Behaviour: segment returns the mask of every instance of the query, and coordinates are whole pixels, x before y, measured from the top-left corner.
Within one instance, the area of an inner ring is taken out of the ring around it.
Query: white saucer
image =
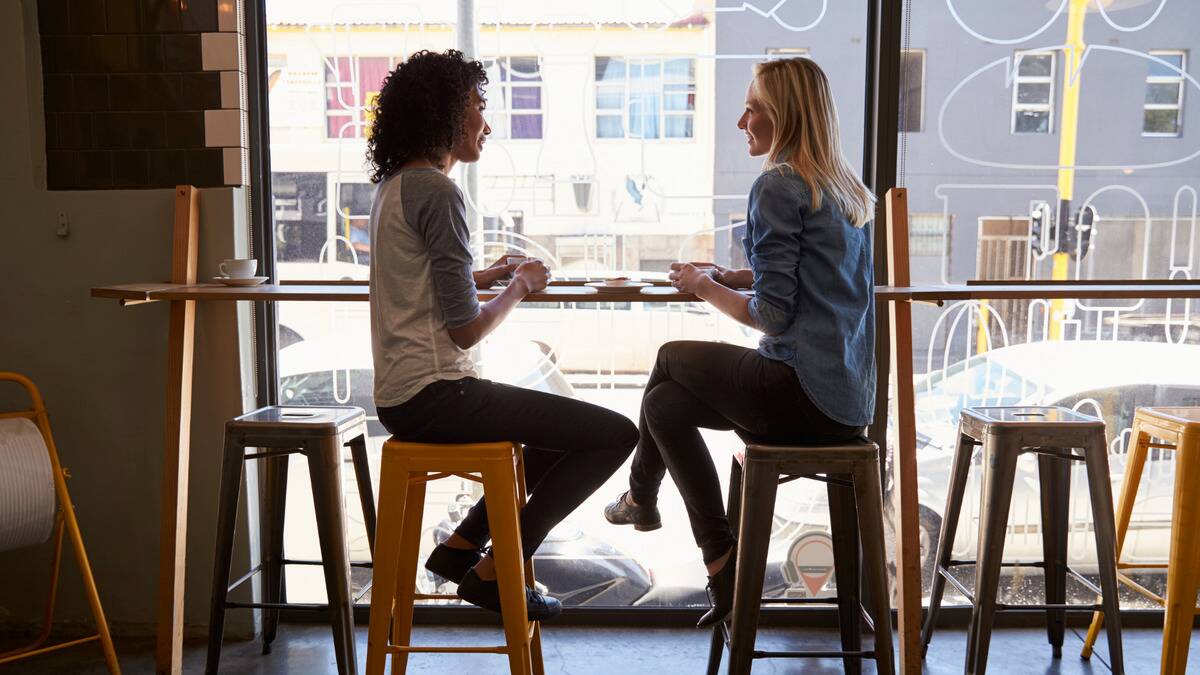
[[[237,278],[218,276],[211,279],[215,283],[219,283],[228,286],[243,287],[259,285],[267,281],[270,277],[260,276],[241,278]]]
[[[598,292],[607,293],[617,293],[631,291],[640,293],[640,289],[651,286],[651,283],[630,281],[617,285],[611,285],[604,281],[598,281],[583,284],[588,287],[595,288]]]

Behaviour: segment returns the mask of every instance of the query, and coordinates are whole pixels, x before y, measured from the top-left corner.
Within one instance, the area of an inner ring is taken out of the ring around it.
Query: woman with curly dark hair
[[[518,442],[525,444],[526,482],[533,489],[520,518],[523,552],[531,557],[551,530],[620,467],[638,441],[637,427],[620,414],[576,400],[480,379],[468,351],[490,333],[526,295],[546,288],[550,270],[539,260],[474,272],[463,194],[447,175],[457,163],[478,161],[490,129],[484,120],[486,74],[481,64],[452,49],[444,53],[418,51],[386,77],[378,98],[367,152],[373,167],[372,180],[380,184],[371,212],[370,306],[375,377],[374,394],[380,421],[396,439],[425,443]],[[479,606],[499,612],[499,594],[492,557],[481,553],[490,536],[483,500],[475,504],[450,538],[435,548],[424,567],[458,586],[458,597]],[[529,618],[543,621],[561,612],[559,601],[527,588]],[[511,283],[495,298],[481,306],[475,291],[511,274]]]

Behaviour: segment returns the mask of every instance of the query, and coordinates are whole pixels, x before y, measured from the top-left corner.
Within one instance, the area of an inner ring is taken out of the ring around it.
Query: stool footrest
[[[1009,605],[997,602],[996,611],[1017,611],[1027,609],[1031,610],[1040,609],[1047,610],[1051,609],[1073,611],[1102,611],[1102,607],[1097,605]],[[936,566],[935,573],[939,574],[961,594],[969,600],[972,605],[976,604],[975,594],[970,591],[955,577],[951,573],[948,567]],[[1090,592],[1098,596],[1102,595],[1101,589],[1084,577],[1073,568],[1065,565],[1066,576],[1075,579]],[[1001,567],[1030,567],[1045,568],[1045,562],[1015,562],[1011,563],[1002,563]],[[958,565],[975,564],[974,561],[951,561],[951,566]]]
[[[505,654],[508,650],[506,646],[481,646],[477,647],[465,646],[408,646],[388,645],[385,651],[395,654],[424,653],[486,653]]]
[[[420,594],[418,593],[413,596],[415,600],[456,600],[460,599],[456,594]]]

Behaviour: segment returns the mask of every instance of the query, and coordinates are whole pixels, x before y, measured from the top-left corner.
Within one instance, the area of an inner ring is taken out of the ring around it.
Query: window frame
[[[693,55],[676,55],[672,54],[621,56],[597,54],[592,57],[592,92],[591,101],[592,141],[604,143],[631,141],[679,143],[694,143],[696,139],[696,110],[694,101],[698,91],[696,74],[697,58]],[[657,90],[661,100],[657,118],[661,132],[657,137],[630,136],[630,94],[632,90],[629,66],[635,63],[643,67],[656,61],[659,65],[658,86]],[[615,81],[596,80],[595,64],[597,58],[620,59],[625,63],[625,75],[619,84]],[[690,86],[685,92],[693,97],[693,106],[691,110],[671,111],[666,110],[667,84],[682,84]],[[665,65],[668,60],[686,60],[691,62],[690,77],[685,80],[667,80]],[[623,103],[619,114],[613,109],[598,107],[597,100],[601,88],[615,91],[619,86],[621,90]],[[692,119],[691,136],[666,136],[666,122],[669,117]],[[609,117],[620,117],[623,132],[621,136],[600,136],[598,120],[600,116]]]
[[[1012,87],[1010,117],[1010,135],[1051,135],[1055,133],[1055,104],[1056,92],[1055,88],[1057,73],[1057,53],[1053,51],[1018,51],[1014,57],[1014,63]],[[1023,111],[1048,112],[1048,123],[1046,131],[1017,131],[1018,114]],[[1048,56],[1050,60],[1050,72],[1048,76],[1024,76],[1020,74],[1020,60],[1027,56]],[[1048,101],[1044,104],[1018,103],[1020,84],[1049,84]]]
[[[1176,104],[1149,103],[1143,100],[1142,109],[1142,125],[1141,136],[1148,138],[1181,138],[1183,134],[1183,123],[1184,101],[1187,79],[1181,74],[1167,76],[1150,74],[1149,69],[1155,62],[1149,62],[1145,83],[1147,90],[1151,84],[1178,84],[1179,89]],[[1146,131],[1145,113],[1150,110],[1175,110],[1177,131],[1173,133]],[[1157,49],[1148,51],[1149,56],[1173,56],[1178,55],[1180,59],[1180,71],[1187,73],[1187,50],[1181,49]]]
[[[492,64],[503,63],[508,72],[512,72],[511,59],[516,58],[529,58],[537,61],[537,80],[520,80],[516,85],[520,87],[536,87],[539,91],[539,106],[535,109],[515,109],[511,107],[513,78],[488,83],[489,94],[485,118],[489,117],[489,113],[493,115],[502,115],[507,124],[507,134],[502,137],[493,135],[491,139],[497,141],[527,143],[539,143],[544,141],[546,137],[548,114],[545,98],[546,94],[545,82],[542,78],[542,67],[538,56],[522,54],[504,54],[492,56],[486,56],[479,58],[486,70]],[[541,117],[541,134],[536,138],[518,138],[513,136],[513,121],[516,116],[531,117],[536,116]],[[506,105],[502,108],[494,108],[496,98],[495,91],[500,93],[500,101]]]

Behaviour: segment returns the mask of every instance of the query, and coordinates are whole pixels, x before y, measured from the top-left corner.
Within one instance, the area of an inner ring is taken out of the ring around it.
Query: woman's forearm
[[[448,330],[451,338],[460,349],[468,349],[479,343],[498,326],[527,294],[523,287],[517,284],[511,284],[494,298],[481,306],[480,313],[470,322],[462,326]]]
[[[749,310],[749,297],[709,277],[705,277],[698,286],[695,293],[698,297],[704,300],[726,315],[743,324],[752,328],[759,329],[752,317]],[[749,272],[749,270],[739,270],[735,272]]]

